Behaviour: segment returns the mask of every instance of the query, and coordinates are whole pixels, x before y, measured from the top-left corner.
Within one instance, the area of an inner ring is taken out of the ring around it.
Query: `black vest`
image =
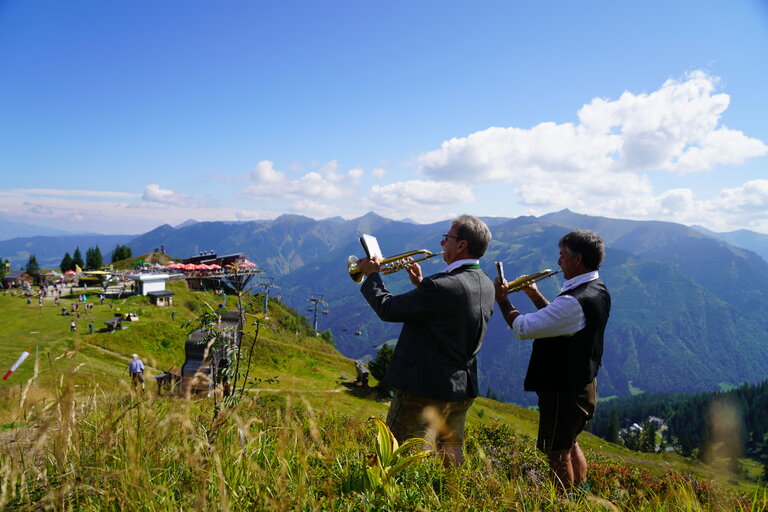
[[[602,361],[604,333],[609,315],[611,303],[610,296],[603,282],[597,278],[560,294],[573,296],[579,301],[585,316],[585,327],[571,336],[560,336],[535,340],[524,385],[525,391],[578,391],[595,378]]]

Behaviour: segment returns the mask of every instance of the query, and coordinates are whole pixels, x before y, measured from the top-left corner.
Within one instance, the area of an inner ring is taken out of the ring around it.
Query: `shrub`
[[[384,344],[375,357],[368,365],[372,376],[379,382],[379,387],[385,390],[389,388],[383,383],[383,380],[393,355],[393,350],[389,345]]]

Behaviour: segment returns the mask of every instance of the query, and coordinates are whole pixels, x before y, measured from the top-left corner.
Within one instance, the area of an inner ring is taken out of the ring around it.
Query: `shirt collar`
[[[576,287],[587,282],[598,279],[599,278],[599,274],[597,270],[593,271],[590,271],[579,275],[565,281],[561,289],[561,293]]]
[[[455,261],[443,268],[440,272],[445,273],[449,273],[458,268],[465,265],[469,265],[474,264],[479,265],[479,259],[462,259]]]

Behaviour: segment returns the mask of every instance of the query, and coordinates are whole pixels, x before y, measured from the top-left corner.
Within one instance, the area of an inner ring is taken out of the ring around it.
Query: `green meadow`
[[[280,303],[271,300],[268,319],[258,316],[263,306],[260,295],[248,298],[241,370],[249,375],[240,400],[224,401],[221,396],[200,394],[189,399],[166,393],[157,395],[154,376],[184,363],[185,323],[222,300],[211,292],[190,292],[184,282],[171,282],[175,307],[166,309],[151,306],[146,297],[128,297],[99,303],[97,289],[85,292],[94,309],[77,320],[77,332],[69,332],[73,316],[61,316],[62,305],[69,312],[73,297],[62,297],[59,307],[48,297],[42,308],[18,295],[0,294],[3,335],[0,339],[0,368],[3,374],[26,348],[32,355],[7,381],[0,381],[0,509],[7,510],[660,510],[764,510],[768,505],[766,489],[757,481],[763,467],[744,459],[737,474],[673,454],[639,454],[585,433],[579,438],[590,462],[590,493],[562,497],[547,476],[545,459],[534,448],[538,412],[479,397],[469,413],[465,465],[447,470],[432,455],[384,467],[386,477],[371,478],[371,468],[385,460],[381,437],[371,417],[384,418],[388,403],[376,390],[350,387],[355,374],[353,362],[339,354],[331,343],[313,335],[308,321]],[[126,367],[132,353],[139,353],[147,367],[145,394],[131,390]],[[110,333],[103,322],[117,313],[137,313],[139,321],[123,323],[127,328]],[[227,305],[233,308],[237,299],[228,296]],[[418,446],[399,455],[413,456]]]

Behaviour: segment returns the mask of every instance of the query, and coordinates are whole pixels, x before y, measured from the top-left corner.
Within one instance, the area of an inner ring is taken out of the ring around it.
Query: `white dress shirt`
[[[466,265],[475,264],[479,264],[479,259],[460,259],[462,260],[457,260],[453,262],[445,267],[439,272],[443,273],[449,273],[459,267]]]
[[[557,297],[545,307],[533,313],[519,315],[513,322],[513,332],[520,340],[548,338],[559,336],[568,336],[572,335],[585,327],[586,323],[582,307],[576,298],[570,295],[562,293],[574,288],[582,284],[599,278],[599,271],[590,271],[565,281],[561,289],[561,294]]]

